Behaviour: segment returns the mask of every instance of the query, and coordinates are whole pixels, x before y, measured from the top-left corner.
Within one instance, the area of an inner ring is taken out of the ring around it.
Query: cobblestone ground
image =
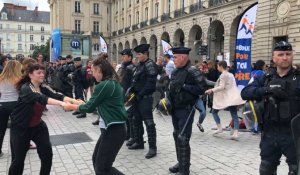
[[[245,132],[240,133],[239,141],[233,141],[229,139],[230,135],[229,131],[224,132],[217,137],[213,137],[211,128],[215,126],[212,115],[209,112],[204,123],[205,132],[201,133],[196,126],[196,122],[194,122],[193,134],[191,140],[191,175],[258,175],[258,169],[260,161],[259,152],[259,144],[260,136]],[[96,141],[100,134],[98,127],[91,125],[92,121],[96,120],[97,116],[90,113],[87,118],[82,119],[78,119],[69,112],[64,112],[61,108],[49,106],[43,118],[46,122],[49,129],[50,135],[55,135],[69,133],[84,132],[92,138],[93,142],[82,143],[59,146],[53,146],[54,153],[52,170],[51,174],[94,174],[91,158]],[[176,163],[174,143],[172,136],[172,131],[171,118],[162,117],[154,112],[158,136],[157,142],[158,148],[158,155],[150,160],[143,158],[147,152],[148,146],[143,150],[134,151],[130,150],[124,145],[120,151],[114,164],[117,168],[127,175],[162,175],[169,174],[168,167]],[[40,162],[36,150],[29,150],[25,162],[24,174],[39,174]],[[11,159],[11,155],[9,147],[9,129],[5,137],[3,152],[5,155],[0,158],[0,175],[7,174]],[[278,175],[286,175],[288,170],[287,166],[285,162],[285,158],[282,158],[282,163],[278,170]],[[229,112],[219,112],[224,126],[228,124],[230,119]],[[198,120],[198,112],[195,116],[195,121]]]

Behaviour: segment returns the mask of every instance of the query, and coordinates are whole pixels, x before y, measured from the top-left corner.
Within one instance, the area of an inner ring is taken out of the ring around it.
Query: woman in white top
[[[17,102],[19,96],[15,86],[16,82],[20,79],[21,75],[21,72],[22,64],[15,60],[11,60],[9,61],[8,61],[3,70],[3,71],[0,76],[0,94],[1,92],[0,101],[0,152],[0,157],[3,156],[2,148],[3,142],[7,127],[7,125],[10,114],[14,108]]]
[[[237,106],[246,103],[242,99],[240,95],[240,92],[237,87],[235,79],[233,75],[227,71],[227,63],[224,61],[220,61],[217,66],[218,70],[221,74],[214,87],[214,88],[208,90],[204,93],[209,94],[214,93],[213,102],[213,107],[212,114],[217,125],[217,130],[214,134],[214,135],[218,134],[222,132],[222,128],[220,118],[218,114],[219,110],[225,109],[229,109],[232,119],[233,119],[234,127],[233,136],[232,134],[231,139],[236,140],[238,139],[238,134],[239,124],[237,112]]]

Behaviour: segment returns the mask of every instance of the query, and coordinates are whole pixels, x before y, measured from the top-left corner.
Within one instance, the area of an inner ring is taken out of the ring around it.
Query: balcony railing
[[[144,21],[140,23],[140,28],[142,28],[148,26],[147,22],[148,20]]]
[[[203,8],[202,7],[201,3],[198,3],[190,5],[190,13],[194,13],[199,11]]]
[[[92,32],[92,36],[97,36],[101,35],[102,37],[103,33],[101,32]]]
[[[139,28],[138,25],[139,24],[134,24],[136,25],[132,25],[132,30],[137,30]]]
[[[123,29],[119,29],[121,30],[118,30],[118,34],[121,35],[119,34],[123,34]]]
[[[183,16],[187,13],[185,13],[183,8],[179,9],[174,11],[174,17],[176,17],[174,18]]]
[[[170,18],[171,20],[170,13],[164,13],[161,17],[161,22],[168,21]]]
[[[117,34],[117,31],[113,31],[112,34],[114,36],[118,35]]]
[[[125,33],[130,31],[130,27],[126,27],[125,29]]]
[[[159,23],[158,18],[153,18],[151,19],[150,20],[150,25],[155,25],[153,24]]]
[[[225,3],[229,1],[227,0],[209,0],[209,7],[217,6]]]
[[[72,34],[84,34],[84,31],[80,31],[74,30],[73,29]]]

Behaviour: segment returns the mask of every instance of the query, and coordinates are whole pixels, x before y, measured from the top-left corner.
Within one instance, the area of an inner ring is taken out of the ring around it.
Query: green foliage
[[[50,60],[50,37],[46,42],[46,44],[44,45],[36,46],[35,44],[32,56],[32,58],[37,58],[38,54],[41,53],[42,53],[44,60],[45,61],[49,62]]]

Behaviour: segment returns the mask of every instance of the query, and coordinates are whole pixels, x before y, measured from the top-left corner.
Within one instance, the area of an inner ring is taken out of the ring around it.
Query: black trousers
[[[191,112],[192,112],[190,119],[188,122],[187,126],[183,134],[185,137],[190,138],[192,133],[192,125],[193,123],[195,110],[192,111],[192,108],[187,108],[185,109],[174,109],[174,113],[172,115],[172,122],[174,130],[174,132],[180,133],[182,130]]]
[[[123,175],[123,173],[119,172],[117,169],[112,167],[113,163],[114,162],[117,155],[125,140],[126,136],[126,128],[125,124],[115,124],[110,126],[105,130],[106,129],[101,129],[101,133],[100,138],[99,138],[95,147],[92,159],[96,175]]]
[[[84,92],[83,90],[84,90],[82,86],[80,85],[75,85],[74,89],[75,95],[75,99],[79,99],[84,100],[84,94],[83,96]]]
[[[47,125],[42,121],[38,126],[30,128],[11,127],[11,139],[10,137],[12,156],[12,160],[11,165],[9,169],[9,175],[22,175],[24,167],[24,163],[26,156],[26,154],[29,148],[30,140],[33,140],[34,142],[37,146],[37,150],[39,157],[41,161],[41,165],[40,174],[43,175],[49,175],[51,170],[53,153],[52,150]]]
[[[3,142],[7,127],[7,122],[8,124],[9,117],[12,111],[17,103],[16,101],[14,102],[4,102],[0,103],[0,115],[1,113],[0,118],[0,153],[2,152],[2,148]]]

